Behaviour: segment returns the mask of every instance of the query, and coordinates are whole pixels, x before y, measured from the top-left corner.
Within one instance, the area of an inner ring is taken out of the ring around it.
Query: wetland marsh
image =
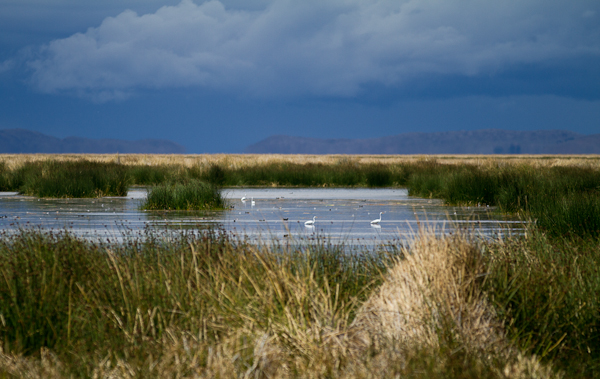
[[[23,228],[34,228],[42,230],[68,231],[74,235],[93,240],[121,241],[131,237],[142,237],[150,231],[158,232],[183,230],[197,232],[211,228],[243,237],[256,243],[269,243],[277,241],[299,241],[314,239],[315,235],[326,237],[332,243],[371,249],[405,241],[415,234],[421,225],[432,227],[439,233],[448,233],[458,228],[491,238],[521,232],[523,222],[516,217],[504,215],[493,208],[472,206],[444,206],[440,200],[408,196],[408,190],[391,188],[383,189],[275,188],[223,189],[222,194],[227,205],[226,209],[204,211],[148,210],[142,209],[147,196],[147,189],[131,189],[126,196],[76,199],[42,199],[10,193],[0,193],[0,230],[15,232]],[[377,218],[380,211],[385,212],[380,225],[371,225],[370,220]],[[304,222],[314,216],[318,217],[314,227],[305,227]],[[248,201],[239,200],[246,195]]]
[[[369,378],[394,376],[420,378],[597,378],[600,365],[600,156],[559,157],[237,156],[127,156],[112,156],[3,156],[0,166],[0,190],[13,192],[0,195],[0,343],[0,377],[65,378],[69,377],[112,378],[154,377]],[[188,184],[198,180],[221,188],[224,207],[212,210],[142,210],[147,191],[137,186]],[[35,186],[64,191],[78,190],[89,198],[33,196]],[[130,188],[119,196],[104,196],[110,188]],[[302,243],[279,244],[295,234]],[[75,162],[64,176],[60,162]],[[68,186],[75,173],[82,173],[77,186]],[[317,215],[314,228],[303,224]],[[384,211],[380,225],[370,225]]]

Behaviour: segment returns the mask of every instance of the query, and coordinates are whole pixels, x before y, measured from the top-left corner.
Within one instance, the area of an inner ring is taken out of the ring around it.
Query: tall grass
[[[438,165],[411,175],[408,179],[409,194],[420,196],[441,198],[452,204],[487,205],[498,205],[502,211],[521,213],[536,220],[538,225],[554,236],[569,235],[576,236],[598,238],[600,234],[600,170],[588,168],[572,167],[554,167],[539,171],[530,165],[516,166],[502,166],[494,168],[482,168],[475,166],[457,166],[447,169]]]
[[[150,188],[146,201],[142,207],[143,209],[156,210],[197,210],[220,209],[224,208],[225,202],[218,187],[214,184],[196,180],[192,180],[184,184],[176,183],[172,184],[168,183],[159,184]]]
[[[184,235],[168,241],[159,236],[142,241],[130,241],[123,245],[99,245],[79,240],[69,235],[23,231],[15,236],[4,236],[0,241],[0,308],[1,315],[0,334],[4,353],[35,355],[49,348],[62,363],[65,371],[78,376],[91,377],[100,364],[96,357],[107,357],[112,363],[125,359],[130,365],[144,367],[149,359],[162,359],[169,364],[169,350],[175,345],[190,343],[201,351],[199,365],[207,365],[207,348],[220,349],[223,342],[236,345],[239,355],[236,361],[225,362],[244,372],[255,363],[254,352],[263,335],[271,335],[265,342],[275,339],[291,354],[299,357],[311,352],[303,350],[326,336],[317,333],[335,333],[348,325],[353,310],[381,280],[386,261],[377,255],[347,255],[339,248],[330,249],[323,245],[316,245],[303,252],[263,249],[229,238],[223,234],[200,237]],[[7,369],[6,362],[0,359],[0,372]]]
[[[114,163],[102,163],[83,160],[73,161],[44,161],[28,162],[11,171],[4,166],[0,167],[0,184],[3,188],[39,196],[72,197],[87,197],[94,193],[103,193],[107,191],[105,179],[112,180],[117,177],[124,177],[129,185],[156,185],[168,183],[185,183],[191,180],[201,180],[219,186],[325,186],[348,187],[356,186],[379,187],[403,184],[401,174],[396,167],[380,164],[359,165],[351,160],[344,160],[328,165],[320,163],[297,164],[292,162],[274,163],[238,168],[211,164],[207,166],[194,165],[189,167],[178,165],[121,165]]]
[[[129,179],[125,167],[115,164],[99,163],[82,160],[71,162],[63,162],[49,161],[28,163],[19,168],[12,176],[12,187],[16,187],[21,193],[41,197],[78,197],[125,196],[129,185]]]
[[[154,166],[144,165],[137,165],[133,166],[127,167],[131,180],[131,184],[142,185],[153,185],[173,181],[177,176],[181,169],[177,166],[171,165],[158,165]]]
[[[225,186],[250,185],[270,186],[274,185],[281,186],[320,186],[324,185],[335,186],[353,186],[366,184],[365,169],[361,167],[346,163],[332,165],[312,164],[277,163],[267,165],[228,170],[223,170],[223,177],[221,181]]]
[[[389,166],[410,165],[422,162],[436,161],[445,165],[469,165],[486,166],[499,164],[514,165],[529,164],[541,169],[558,166],[581,166],[600,167],[600,157],[596,155],[479,155],[332,155],[297,155],[275,154],[198,154],[182,155],[144,154],[5,154],[0,154],[0,160],[5,160],[12,171],[27,162],[54,160],[62,162],[85,159],[91,161],[103,163],[113,163],[118,162],[126,166],[178,166],[188,168],[199,166],[204,170],[212,165],[217,165],[223,168],[236,169],[273,164],[291,163],[296,164],[315,164],[332,165],[347,162],[351,162],[358,165],[371,164],[379,164]]]
[[[10,171],[4,161],[0,161],[0,191],[8,191],[12,189],[12,187],[9,181],[10,175]]]
[[[498,310],[510,338],[524,350],[537,355],[568,372],[569,377],[598,377],[600,366],[600,242],[563,237],[553,239],[531,227],[526,238],[488,244],[485,256],[487,268],[485,289]]]
[[[477,246],[460,236],[437,239],[427,234],[400,255],[347,254],[339,247],[318,243],[302,250],[260,247],[220,234],[166,236],[152,235],[146,240],[130,240],[120,245],[100,245],[79,240],[67,234],[50,234],[24,230],[17,234],[0,238],[0,341],[0,376],[60,379],[70,377],[159,378],[167,377],[350,378],[409,377],[420,378],[555,378],[550,367],[516,350],[506,338],[482,287],[486,263]]]

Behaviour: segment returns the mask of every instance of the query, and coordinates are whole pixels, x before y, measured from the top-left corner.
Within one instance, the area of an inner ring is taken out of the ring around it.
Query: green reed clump
[[[7,167],[6,163],[4,161],[0,161],[0,191],[9,191],[13,189],[11,185],[9,180],[10,176],[10,172]]]
[[[503,211],[517,213],[521,212],[537,221],[538,225],[553,235],[567,234],[596,237],[600,236],[600,171],[588,168],[572,167],[557,167],[540,170],[530,166],[479,167],[471,165],[444,167],[440,165],[431,164],[423,167],[412,167],[408,179],[409,195],[440,198],[451,204],[462,204],[498,206]]]
[[[4,171],[2,176],[4,177],[5,189],[9,191],[20,191],[24,184],[27,178],[32,177],[39,174],[38,170],[39,166],[27,164],[15,170],[10,170],[4,165]]]
[[[185,183],[164,183],[150,188],[147,199],[142,208],[152,210],[197,210],[220,209],[224,208],[225,202],[218,187],[214,184],[196,180],[192,180]]]
[[[537,224],[552,235],[558,237],[568,235],[575,237],[584,237],[600,238],[600,195],[587,193],[569,193],[564,195],[548,194],[543,201],[539,199],[531,203],[529,209],[532,216],[537,220]]]
[[[497,192],[499,188],[497,175],[493,172],[485,171],[476,169],[464,168],[465,169],[452,173],[447,179],[444,190],[445,194],[444,199],[448,202],[454,204],[466,203],[469,204],[495,204]]]
[[[132,184],[141,185],[152,185],[164,183],[173,180],[174,173],[179,172],[179,167],[171,165],[159,165],[155,166],[145,165],[135,165],[127,168]]]
[[[551,238],[535,228],[529,228],[525,239],[510,239],[501,243],[489,243],[484,255],[488,266],[485,287],[489,297],[495,305],[510,337],[524,350],[537,355],[566,371],[568,377],[596,377],[600,366],[600,243],[596,240],[585,240],[570,238]]]
[[[280,163],[272,163],[267,165],[248,167],[237,169],[222,169],[224,173],[222,183],[226,186],[249,185],[260,185],[265,186],[269,185],[290,186],[326,186],[343,187],[364,186],[379,187],[393,185],[396,181],[394,167],[377,164],[361,165],[356,164],[351,161],[342,161],[336,164],[328,165],[319,163],[299,164],[286,162]]]
[[[36,352],[42,347],[53,347],[58,343],[64,343],[66,348],[75,339],[81,337],[81,323],[89,316],[89,312],[80,306],[81,294],[78,288],[84,287],[91,288],[95,286],[94,277],[103,275],[106,271],[98,270],[98,261],[104,259],[97,246],[90,245],[74,238],[68,234],[53,235],[22,231],[15,237],[3,235],[0,244],[0,271],[3,279],[0,288],[0,310],[2,317],[0,336],[4,349],[29,354]]]
[[[447,181],[453,173],[457,170],[457,166],[445,165],[441,164],[434,160],[416,162],[413,164],[404,164],[400,166],[399,180],[399,184],[409,187],[409,194],[412,195],[431,198],[435,197],[438,198],[443,197]]]
[[[205,180],[216,185],[222,186],[225,182],[225,176],[226,174],[224,169],[220,166],[216,164],[212,164],[208,170],[207,171],[204,177]]]
[[[180,336],[192,344],[217,349],[223,341],[240,341],[238,361],[242,373],[252,365],[254,346],[264,333],[272,333],[302,357],[302,344],[311,339],[310,328],[337,328],[348,324],[360,298],[364,298],[381,280],[389,260],[375,255],[348,255],[340,248],[318,243],[302,251],[253,246],[221,234],[167,236],[153,235],[142,241],[130,240],[118,245],[102,245],[83,241],[66,234],[54,234],[23,230],[15,235],[4,235],[0,242],[0,336],[4,354],[36,356],[46,347],[62,362],[65,377],[74,376],[90,377],[99,357],[116,363],[120,359],[143,368],[148,359],[170,361],[169,355]],[[208,364],[201,359],[197,364]]]
[[[366,173],[366,179],[368,186],[373,187],[384,187],[392,185],[392,173],[389,167],[382,165],[372,165],[365,169]]]
[[[126,196],[129,184],[129,179],[126,168],[115,163],[103,163],[81,160],[69,162],[46,161],[42,162],[28,162],[15,172],[15,181],[19,183],[19,191],[25,194],[41,197],[72,197],[76,198],[110,196]]]
[[[266,185],[295,186],[318,186],[326,184],[334,186],[341,185],[351,186],[358,183],[359,178],[356,174],[355,170],[345,170],[332,166],[328,166],[321,164],[311,164],[274,163],[269,165],[243,168],[245,169],[232,170],[229,175],[231,182],[227,179],[226,185],[237,183],[243,183],[246,185]]]

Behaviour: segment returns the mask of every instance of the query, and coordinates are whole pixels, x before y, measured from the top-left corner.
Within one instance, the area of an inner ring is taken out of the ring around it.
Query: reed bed
[[[116,196],[126,196],[129,185],[129,178],[125,167],[112,163],[101,163],[84,160],[61,162],[50,160],[46,161],[30,162],[13,171],[3,171],[0,186],[3,182],[6,190],[18,190],[23,194],[41,197],[76,197],[80,198],[89,197]]]
[[[0,293],[1,325],[0,376],[39,378],[89,377],[94,378],[234,377],[273,378],[370,378],[393,377],[437,378],[548,378],[561,377],[550,364],[519,350],[505,335],[503,325],[483,289],[486,266],[480,246],[461,236],[438,238],[425,233],[398,255],[347,254],[334,247],[319,243],[302,250],[250,245],[222,234],[151,238],[118,245],[101,245],[79,240],[69,235],[24,231],[0,239]]]
[[[11,178],[20,170],[39,162],[94,162],[102,165],[97,167],[107,167],[111,165],[124,166],[133,185],[148,185],[166,182],[179,182],[191,179],[201,179],[208,180],[220,185],[235,186],[239,185],[260,186],[270,185],[293,186],[307,185],[320,186],[375,186],[406,185],[408,176],[414,173],[429,173],[434,166],[438,173],[453,172],[460,167],[474,168],[480,171],[493,171],[501,167],[516,168],[527,166],[537,169],[546,169],[558,167],[600,169],[600,157],[596,156],[455,156],[340,156],[333,155],[321,156],[256,155],[197,155],[191,156],[125,155],[3,155],[0,158],[0,184],[16,189],[20,181]]]
[[[411,195],[440,198],[451,204],[458,204],[476,206],[497,206],[504,212],[520,213],[524,216],[532,219],[547,232],[555,236],[570,235],[574,237],[600,237],[600,169],[574,166],[566,167],[560,166],[547,168],[542,170],[530,165],[516,165],[481,168],[469,165],[445,167],[433,162],[415,170],[408,176],[407,185]]]
[[[225,202],[218,187],[214,184],[197,180],[193,180],[183,184],[178,183],[172,184],[165,183],[157,185],[150,188],[147,198],[142,208],[149,210],[199,210],[224,209]]]
[[[214,156],[208,161],[198,161],[208,157],[196,157],[197,161],[189,167],[188,156],[172,157],[181,159],[179,164],[164,160],[158,165],[123,164],[100,162],[69,156],[60,156],[62,160],[27,161],[13,170],[7,162],[0,163],[0,190],[17,190],[23,193],[43,197],[84,197],[114,195],[125,195],[129,185],[155,185],[147,209],[204,209],[208,206],[223,208],[223,203],[213,186],[261,186],[408,187],[411,195],[440,198],[451,204],[460,204],[476,206],[498,206],[501,211],[522,214],[555,236],[569,234],[574,236],[598,238],[600,234],[600,169],[595,156],[571,158],[571,165],[563,165],[559,158],[516,158],[509,162],[508,158],[478,158],[477,164],[460,161],[449,163],[441,158],[379,157],[379,162],[362,161],[373,157],[319,156],[288,157],[284,156],[260,156],[264,161],[246,159],[246,165],[239,164],[240,156]],[[323,162],[311,162],[318,158]],[[119,156],[118,161],[127,161]]]
[[[524,238],[487,243],[483,248],[487,274],[483,288],[498,312],[499,318],[504,320],[504,326],[508,336],[523,351],[534,354],[546,361],[551,361],[566,372],[568,377],[592,378],[600,376],[600,240],[585,240],[566,237],[550,237],[538,229],[531,227]]]
[[[61,161],[75,161],[83,159],[103,163],[116,163],[131,166],[181,166],[187,168],[197,166],[202,168],[217,165],[227,169],[236,169],[274,164],[319,164],[330,165],[349,162],[356,164],[408,164],[420,162],[435,162],[452,165],[461,165],[466,164],[480,166],[493,166],[499,164],[529,164],[539,167],[570,166],[583,166],[600,167],[600,155],[594,155],[424,155],[295,155],[273,154],[206,154],[184,155],[138,154],[0,154],[0,162],[5,162],[10,170],[17,168],[28,162],[32,162],[52,160]]]

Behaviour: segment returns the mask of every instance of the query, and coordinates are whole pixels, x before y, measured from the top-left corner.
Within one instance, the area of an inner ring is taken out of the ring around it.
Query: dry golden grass
[[[380,338],[397,340],[409,344],[427,345],[435,348],[439,347],[440,341],[439,331],[447,327],[453,328],[457,336],[467,347],[480,350],[503,348],[503,335],[492,308],[486,301],[477,284],[484,275],[485,268],[477,248],[460,236],[441,238],[427,236],[415,240],[410,250],[405,252],[405,257],[388,271],[388,278],[375,294],[364,304],[355,323],[363,326],[367,337],[383,333]]]
[[[257,293],[254,306],[262,301],[271,302],[267,297],[287,295],[285,318],[272,320],[267,327],[260,327],[250,318],[242,325],[232,326],[222,339],[212,342],[199,335],[193,335],[183,330],[170,329],[154,342],[159,346],[140,360],[139,354],[129,354],[128,347],[105,356],[98,356],[90,369],[89,377],[98,378],[357,378],[409,377],[414,378],[442,377],[553,378],[561,377],[533,356],[524,356],[507,341],[500,324],[480,287],[485,271],[480,250],[463,236],[436,237],[430,233],[423,233],[389,270],[382,285],[361,305],[354,322],[348,324],[348,310],[331,301],[331,289],[319,288],[312,275],[292,274],[268,262],[269,270],[263,280],[274,285],[269,291]],[[47,350],[43,350],[40,358],[13,356],[0,352],[0,373],[22,378],[69,378],[60,361]],[[467,364],[453,361],[453,355],[460,353],[471,357]],[[228,293],[221,288],[221,295],[226,306]],[[460,375],[461,369],[469,369],[470,375]],[[138,360],[128,360],[126,356],[136,356]],[[446,375],[457,370],[460,374]]]
[[[294,155],[272,154],[213,154],[179,155],[129,154],[0,154],[0,162],[5,161],[9,169],[18,168],[26,162],[42,161],[46,160],[69,161],[83,159],[100,162],[117,162],[127,165],[181,165],[185,167],[192,167],[196,165],[204,166],[216,164],[233,169],[286,162],[300,164],[316,163],[327,164],[335,164],[349,161],[358,164],[368,164],[372,163],[393,164],[410,163],[433,160],[445,164],[471,164],[480,165],[517,164],[529,164],[541,167],[564,166],[581,166],[600,167],[600,155]]]
[[[507,363],[499,373],[499,377],[516,378],[546,378],[555,377],[550,367],[541,364],[535,356],[526,357],[519,352],[507,341],[501,324],[481,288],[481,282],[486,274],[480,250],[463,236],[459,235],[437,238],[431,233],[426,232],[414,240],[410,249],[404,251],[405,258],[401,259],[388,271],[386,280],[380,287],[362,306],[352,326],[358,329],[366,344],[372,344],[378,341],[398,341],[408,357],[417,347],[435,351],[448,346],[464,350],[476,356],[503,360]]]

